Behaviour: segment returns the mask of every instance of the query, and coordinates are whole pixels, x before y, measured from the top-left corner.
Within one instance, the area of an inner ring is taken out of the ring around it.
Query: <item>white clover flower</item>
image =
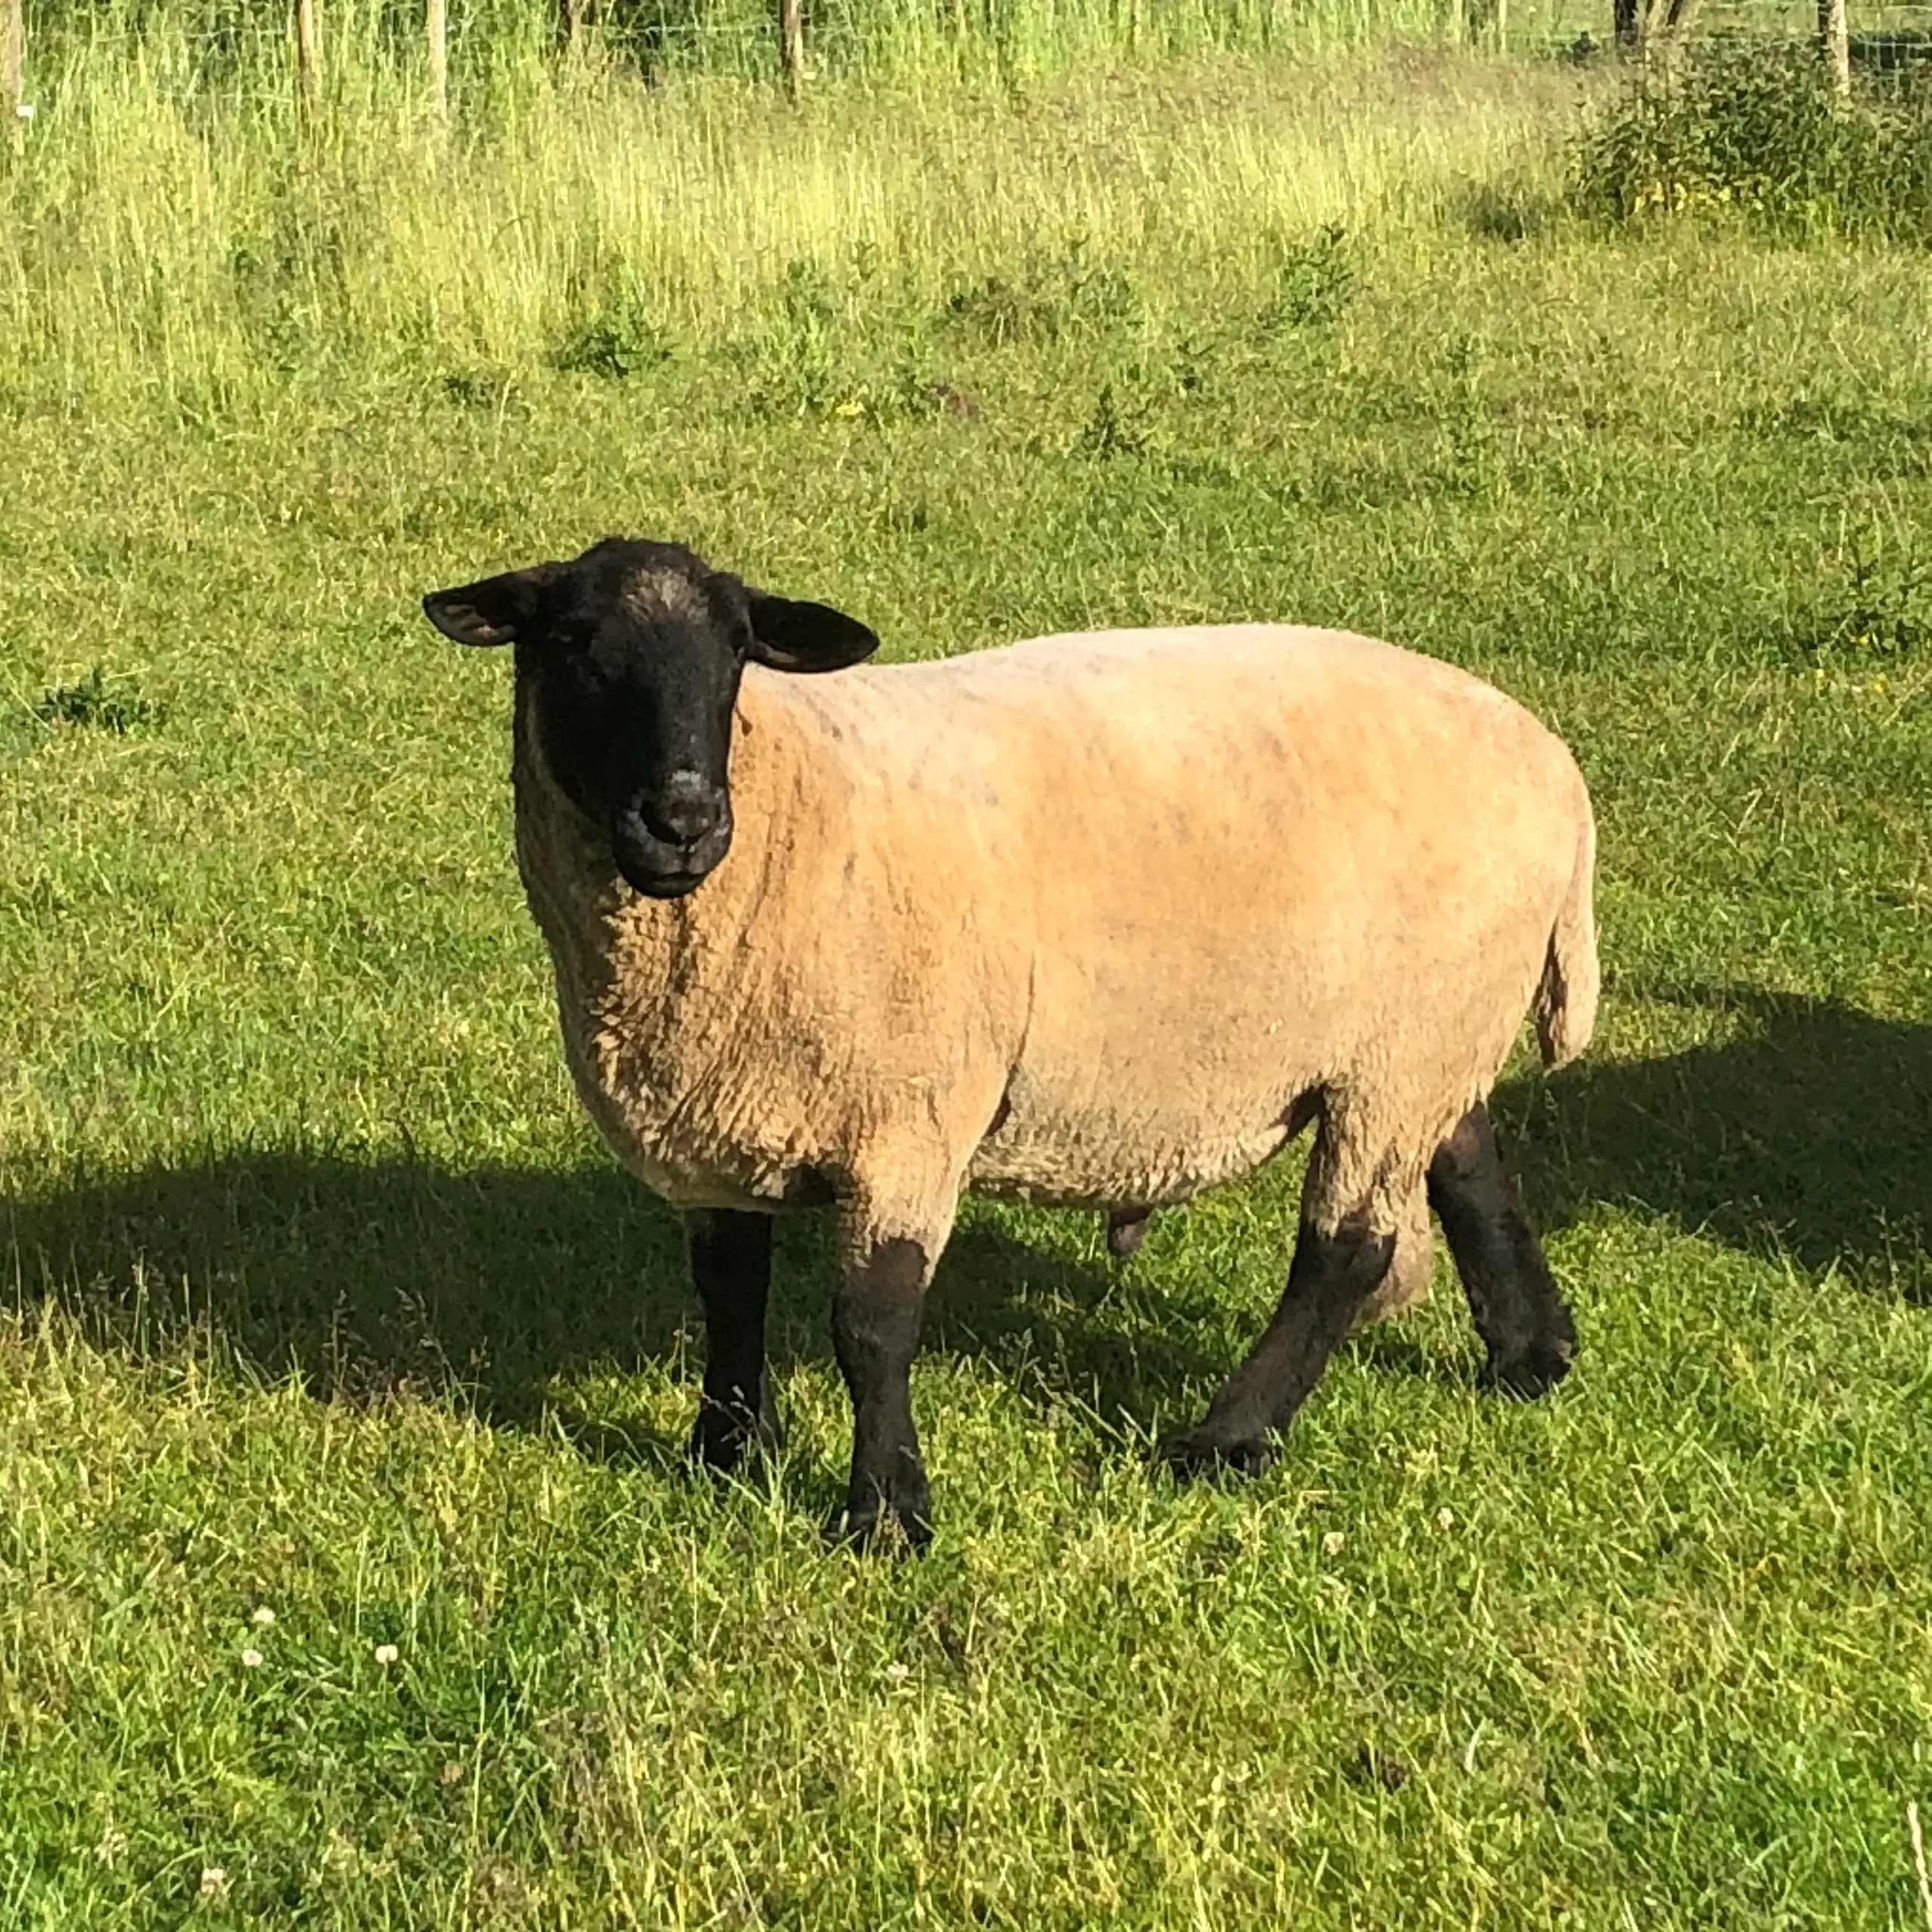
[[[380,1666],[386,1667],[397,1663],[399,1655],[398,1647],[392,1643],[383,1643],[375,1646],[374,1652],[374,1660]]]

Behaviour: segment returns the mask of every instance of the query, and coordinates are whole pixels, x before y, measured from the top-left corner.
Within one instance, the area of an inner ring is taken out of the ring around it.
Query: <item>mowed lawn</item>
[[[1182,180],[1159,247],[1044,224],[946,270],[816,243],[741,305],[662,334],[608,303],[547,353],[487,353],[432,329],[379,356],[327,334],[254,370],[0,376],[0,1925],[100,1927],[1921,1927],[1906,1806],[1932,1814],[1932,355],[1923,254],[1775,245],[1723,224],[1601,234],[1445,164],[1429,197],[1346,191],[1348,223],[1189,244]],[[1364,629],[1480,670],[1567,737],[1596,798],[1606,1000],[1589,1058],[1546,1080],[1526,1054],[1498,1096],[1512,1158],[1582,1332],[1575,1373],[1535,1405],[1477,1395],[1478,1349],[1445,1262],[1429,1306],[1345,1347],[1263,1479],[1177,1488],[1154,1463],[1152,1438],[1198,1409],[1272,1306],[1291,1242],[1298,1156],[1156,1223],[1134,1263],[1106,1260],[1097,1217],[969,1206],[939,1277],[915,1388],[940,1524],[924,1561],[866,1560],[826,1543],[848,1443],[819,1226],[786,1224],[774,1336],[786,1454],[722,1493],[684,1469],[700,1342],[673,1217],[614,1168],[568,1091],[543,958],[510,860],[506,658],[457,651],[420,620],[421,593],[617,531],[679,540],[772,589],[848,608],[905,659],[1074,626],[1280,617]],[[1294,84],[1227,67],[983,109],[1023,149],[1032,115],[1070,149],[1126,101],[1151,128],[1292,117]]]

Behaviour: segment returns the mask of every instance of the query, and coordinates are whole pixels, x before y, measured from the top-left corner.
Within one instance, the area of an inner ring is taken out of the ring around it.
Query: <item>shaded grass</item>
[[[1158,248],[1113,218],[1081,234],[985,215],[971,248],[926,250],[909,175],[897,227],[828,225],[678,317],[586,306],[534,266],[542,324],[386,348],[353,305],[318,315],[285,365],[215,331],[153,376],[112,328],[68,392],[35,349],[8,392],[0,678],[0,1921],[37,1927],[178,1924],[1819,1926],[1915,1924],[1902,1806],[1928,1797],[1927,1192],[1932,1168],[1928,669],[1912,617],[1932,406],[1919,262],[1886,251],[1771,249],[1723,226],[1608,242],[1554,227],[1508,244],[1469,232],[1449,165],[1424,198],[1334,204],[1315,165],[1241,214],[1222,177],[1137,174],[1176,120],[1205,154],[1296,80],[1225,69],[1069,91],[1040,110],[1043,171],[1091,140],[1096,207],[1166,202]],[[1130,1268],[1107,1265],[1091,1218],[971,1206],[943,1268],[916,1390],[942,1522],[925,1562],[868,1565],[823,1547],[848,1426],[823,1338],[829,1273],[814,1223],[785,1228],[775,1350],[792,1444],[776,1469],[717,1494],[681,1472],[697,1341],[669,1217],[609,1168],[561,1075],[544,967],[508,858],[505,666],[441,645],[414,612],[425,587],[575,546],[612,527],[678,537],[782,590],[852,608],[903,658],[1075,624],[1282,614],[1374,629],[1484,670],[1574,743],[1599,805],[1607,1001],[1592,1057],[1555,1079],[1515,1072],[1500,1111],[1584,1337],[1576,1375],[1544,1404],[1481,1400],[1457,1291],[1348,1346],[1263,1481],[1176,1491],[1150,1466],[1150,1438],[1203,1401],[1277,1292],[1295,1204],[1291,1164],[1158,1220]],[[146,707],[119,732],[47,719],[43,697],[90,685]],[[622,352],[558,367],[571,319],[601,315]],[[725,160],[693,192],[755,197]]]

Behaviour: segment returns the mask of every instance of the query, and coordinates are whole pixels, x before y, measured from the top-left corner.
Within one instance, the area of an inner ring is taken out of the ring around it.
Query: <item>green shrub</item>
[[[1580,136],[1574,157],[1571,198],[1583,212],[1622,221],[1652,214],[1733,208],[1783,234],[1842,233],[1921,242],[1932,240],[1932,88],[1912,73],[1878,91],[1841,100],[1808,45],[1718,41],[1687,50],[1669,67],[1641,72]]]

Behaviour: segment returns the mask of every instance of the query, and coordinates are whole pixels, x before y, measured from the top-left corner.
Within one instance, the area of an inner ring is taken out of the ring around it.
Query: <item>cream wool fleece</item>
[[[1324,1232],[1352,1216],[1397,1238],[1395,1260],[1373,1306],[1386,1312],[1426,1288],[1431,1239],[1423,1177],[1438,1143],[1491,1086],[1533,1001],[1546,1062],[1561,1064],[1588,1043],[1598,991],[1591,905],[1595,828],[1583,780],[1561,742],[1493,687],[1439,661],[1342,632],[1267,624],[1051,636],[944,660],[798,677],[749,666],[737,703],[730,770],[734,838],[722,863],[686,899],[648,900],[622,882],[600,830],[583,819],[546,771],[521,687],[513,753],[518,865],[552,957],[567,1058],[582,1100],[625,1164],[675,1205],[774,1210],[837,1195],[848,1247],[907,1236],[936,1263],[962,1189],[1060,1204],[1168,1203],[1247,1171],[1318,1118],[1303,1213]]]

